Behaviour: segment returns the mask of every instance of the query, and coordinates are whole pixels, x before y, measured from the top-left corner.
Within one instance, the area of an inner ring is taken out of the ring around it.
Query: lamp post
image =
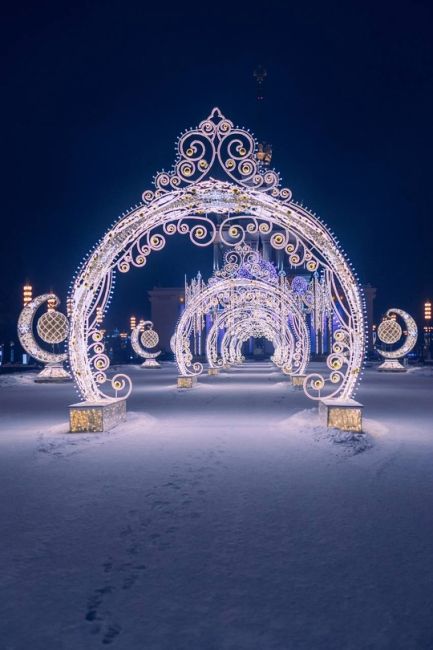
[[[432,304],[430,300],[426,300],[424,304],[424,359],[429,362],[431,361],[431,340],[433,329],[431,322],[432,318]]]

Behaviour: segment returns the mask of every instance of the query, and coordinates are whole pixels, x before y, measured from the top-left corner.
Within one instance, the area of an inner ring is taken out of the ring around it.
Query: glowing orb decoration
[[[59,344],[66,340],[68,333],[68,329],[69,323],[67,318],[63,313],[51,310],[42,315],[37,322],[37,330],[38,334],[43,341],[49,344]]]
[[[156,347],[159,342],[159,337],[156,331],[152,329],[148,329],[143,331],[140,338],[142,345],[146,348],[151,348]]]
[[[304,277],[300,276],[295,276],[291,284],[291,288],[294,293],[300,295],[302,295],[306,293],[308,288],[308,282]]]
[[[392,319],[386,319],[381,322],[378,328],[377,333],[379,340],[386,344],[390,345],[395,343],[401,339],[402,333],[402,329],[400,325],[396,320]]]

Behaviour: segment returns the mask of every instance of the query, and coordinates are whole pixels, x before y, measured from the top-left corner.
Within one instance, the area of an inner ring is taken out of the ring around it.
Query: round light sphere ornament
[[[378,337],[383,343],[391,345],[399,341],[402,335],[402,329],[400,325],[396,320],[392,319],[388,319],[381,322],[378,328]]]
[[[152,329],[147,329],[142,333],[141,337],[141,341],[142,345],[146,348],[151,348],[155,347],[158,343],[159,341],[159,337],[157,333],[157,332]]]
[[[49,344],[58,344],[63,342],[67,338],[69,325],[67,317],[63,313],[51,310],[40,317],[37,323],[37,330],[38,334],[43,341]]]

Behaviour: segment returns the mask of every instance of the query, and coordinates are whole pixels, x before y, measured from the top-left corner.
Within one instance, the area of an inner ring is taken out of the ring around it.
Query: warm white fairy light
[[[23,305],[24,307],[32,301],[33,295],[33,289],[31,285],[27,284],[23,286]]]
[[[115,271],[126,272],[133,266],[144,267],[150,254],[165,247],[167,237],[176,234],[186,235],[197,246],[208,246],[217,239],[229,247],[243,242],[246,236],[258,233],[269,234],[271,246],[286,252],[290,267],[323,272],[338,329],[334,333],[333,351],[328,358],[329,377],[318,373],[308,377],[305,386],[307,394],[315,399],[327,381],[332,389],[330,395],[344,400],[352,397],[361,372],[365,346],[365,317],[361,292],[355,274],[334,236],[315,215],[292,200],[290,190],[280,187],[279,175],[274,170],[262,167],[256,156],[256,142],[249,132],[237,128],[215,108],[209,117],[196,128],[182,134],[177,145],[178,156],[173,172],[162,172],[155,177],[156,192],[146,191],[143,195],[144,203],[126,213],[109,230],[84,261],[76,276],[71,291],[72,307],[69,346],[70,363],[76,384],[83,398],[96,401],[110,397],[101,389],[108,379],[109,362],[98,328],[97,313],[104,313],[112,294]],[[126,374],[116,378],[116,395],[120,395],[120,388],[129,393],[130,381]],[[215,164],[227,174],[227,181],[214,180],[211,173]]]

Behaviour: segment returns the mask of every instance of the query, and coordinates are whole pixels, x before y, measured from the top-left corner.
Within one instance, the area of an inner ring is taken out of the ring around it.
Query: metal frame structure
[[[327,362],[329,373],[308,375],[303,389],[310,398],[319,399],[325,385],[330,387],[330,397],[348,400],[353,396],[361,373],[365,349],[365,317],[361,290],[351,265],[332,232],[311,212],[293,201],[290,190],[280,187],[279,173],[262,166],[257,157],[257,143],[248,130],[236,128],[216,107],[199,126],[182,134],[177,143],[177,157],[172,172],[160,172],[155,178],[156,192],[145,191],[142,203],[132,208],[111,226],[79,268],[70,292],[71,313],[70,318],[69,353],[70,367],[81,398],[89,402],[100,403],[117,396],[127,396],[131,389],[131,380],[124,373],[109,377],[109,360],[105,350],[100,324],[96,318],[97,312],[103,315],[108,307],[116,271],[126,273],[132,267],[144,267],[151,253],[161,250],[174,234],[184,235],[196,246],[208,246],[217,239],[230,247],[243,243],[247,234],[262,233],[269,235],[271,247],[285,251],[291,268],[302,268],[324,274],[330,302],[335,305],[334,315],[339,324]]]

